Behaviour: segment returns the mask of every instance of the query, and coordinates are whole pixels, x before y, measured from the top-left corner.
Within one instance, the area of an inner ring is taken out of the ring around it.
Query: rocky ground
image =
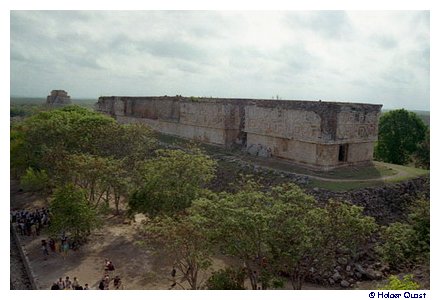
[[[430,177],[426,176],[383,186],[372,187],[340,192],[331,191],[319,188],[315,188],[308,186],[311,177],[304,175],[299,175],[283,171],[270,169],[263,167],[252,165],[238,158],[228,156],[220,155],[216,157],[218,164],[216,178],[210,183],[209,188],[215,191],[226,191],[233,192],[239,190],[239,184],[242,180],[244,176],[250,176],[261,184],[266,189],[284,183],[294,183],[302,187],[309,194],[313,195],[319,202],[324,203],[331,199],[336,199],[350,202],[356,205],[362,206],[366,215],[374,217],[379,224],[383,225],[402,220],[406,217],[409,205],[416,197],[424,197],[429,199],[430,195]]]

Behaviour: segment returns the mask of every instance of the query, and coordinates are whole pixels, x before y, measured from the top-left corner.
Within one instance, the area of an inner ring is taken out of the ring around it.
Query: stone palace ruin
[[[97,110],[112,116],[122,123],[139,123],[147,125],[158,132],[227,147],[240,146],[251,154],[268,157],[282,158],[311,167],[327,170],[341,166],[367,163],[372,161],[374,145],[377,140],[379,115],[382,105],[315,101],[271,100],[236,99],[220,98],[170,97],[166,96],[156,97],[114,97],[100,97],[96,105]]]

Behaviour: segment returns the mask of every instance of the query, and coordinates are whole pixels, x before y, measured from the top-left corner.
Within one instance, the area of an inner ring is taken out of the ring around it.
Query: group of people
[[[101,290],[108,290],[110,289],[111,281],[110,277],[107,273],[107,275],[104,275],[99,284],[98,287]],[[122,282],[121,278],[118,275],[113,278],[113,289],[118,290],[119,290],[123,289]]]
[[[107,290],[112,289],[119,290],[123,289],[122,281],[119,275],[113,277],[113,272],[116,270],[111,260],[105,259],[104,274],[103,278],[100,281],[98,287],[99,290]],[[89,290],[90,288],[87,282],[84,286],[80,285],[76,277],[73,278],[73,281],[71,281],[68,275],[64,280],[61,276],[58,281],[53,283],[51,290]],[[110,288],[112,281],[113,283],[113,288]]]
[[[38,209],[38,208],[33,211],[25,210],[26,209],[21,210],[17,210],[11,211],[10,215],[10,219],[12,224],[16,225],[18,231],[20,235],[27,236],[31,236],[34,238],[40,234],[42,228],[50,224],[50,217],[48,208],[44,208]]]
[[[58,281],[53,283],[52,287],[51,285],[51,290],[88,290],[90,289],[88,284],[87,282],[84,286],[80,285],[76,277],[73,278],[73,281],[71,281],[69,276],[66,276],[65,281],[61,276]]]
[[[13,225],[15,225],[18,233],[23,236],[31,236],[34,238],[39,235],[43,227],[50,225],[50,218],[49,209],[42,207],[44,208],[38,208],[32,211],[23,209],[11,211],[10,216],[10,220]],[[77,250],[79,246],[78,242],[70,238],[63,232],[58,238],[51,238],[48,240],[45,239],[41,240],[41,247],[44,260],[46,260],[49,255],[49,249],[55,253],[60,253],[65,258],[68,254],[69,250]]]
[[[31,236],[34,238],[40,235],[41,229],[45,226],[50,225],[50,218],[49,209],[45,208],[38,209],[38,208],[32,211],[23,209],[11,211],[10,216],[10,221],[16,228],[19,234],[23,236]],[[42,256],[46,261],[50,253],[61,253],[64,259],[67,257],[69,250],[77,250],[79,245],[75,240],[71,239],[64,233],[57,238],[41,239]],[[109,259],[105,259],[104,274],[103,278],[99,281],[98,289],[103,290],[109,290],[112,282],[113,282],[113,289],[123,289],[122,282],[120,276],[113,276],[115,269],[113,263]],[[51,285],[51,290],[86,290],[90,289],[88,282],[83,286],[79,284],[77,277],[73,277],[73,282],[68,275],[64,279],[61,277]]]
[[[115,270],[115,267],[113,263],[109,259],[105,259],[104,270],[104,275],[100,282],[98,286],[98,289],[103,290],[109,290],[110,288],[111,282],[113,279],[113,289],[118,290],[123,289],[122,282],[121,278],[118,275],[113,278],[111,278]]]
[[[46,239],[41,240],[41,244],[42,252],[44,260],[46,260],[49,255],[49,249],[50,249],[52,253],[60,253],[62,256],[64,260],[68,255],[69,250],[75,250],[79,249],[77,243],[64,234],[63,234],[58,238],[60,239],[49,238],[49,240],[44,240]]]

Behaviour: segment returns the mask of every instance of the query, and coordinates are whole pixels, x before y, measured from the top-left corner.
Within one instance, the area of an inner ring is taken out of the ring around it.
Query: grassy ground
[[[380,164],[388,166],[399,172],[397,175],[387,179],[387,182],[395,182],[410,179],[416,177],[427,175],[430,173],[429,170],[426,170],[418,168],[406,166],[389,164],[385,163],[380,163]]]
[[[314,179],[313,178],[307,186],[307,187],[312,188],[317,188],[329,190],[334,191],[345,191],[365,188],[370,187],[375,187],[380,186],[385,184],[385,182],[380,180],[374,181],[348,181],[350,182],[342,181],[329,181]]]
[[[347,176],[339,175],[341,179],[345,177],[351,181],[345,180],[337,181],[329,180],[325,180],[331,178],[324,175],[325,179],[319,179],[313,178],[309,184],[309,187],[316,187],[336,191],[343,191],[384,185],[388,183],[395,183],[422,176],[429,175],[429,170],[420,169],[416,168],[379,162],[374,162],[372,166],[366,167],[362,171],[362,168],[357,168],[357,170],[350,171],[350,168],[346,168],[334,171],[337,174],[346,172]],[[349,178],[348,174],[352,174],[353,176]]]

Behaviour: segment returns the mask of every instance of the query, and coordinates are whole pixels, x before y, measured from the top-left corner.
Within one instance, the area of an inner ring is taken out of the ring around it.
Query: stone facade
[[[52,90],[50,95],[47,96],[47,100],[46,103],[47,105],[56,106],[60,106],[67,105],[71,104],[71,100],[70,97],[66,91],[62,90]]]
[[[239,145],[252,154],[267,157],[273,156],[290,160],[294,162],[325,170],[340,166],[370,162],[373,158],[373,151],[378,132],[378,119],[382,105],[312,101],[229,99],[214,98],[172,97],[100,97],[96,106],[97,110],[111,115],[122,123],[143,123],[160,132],[228,147]]]

